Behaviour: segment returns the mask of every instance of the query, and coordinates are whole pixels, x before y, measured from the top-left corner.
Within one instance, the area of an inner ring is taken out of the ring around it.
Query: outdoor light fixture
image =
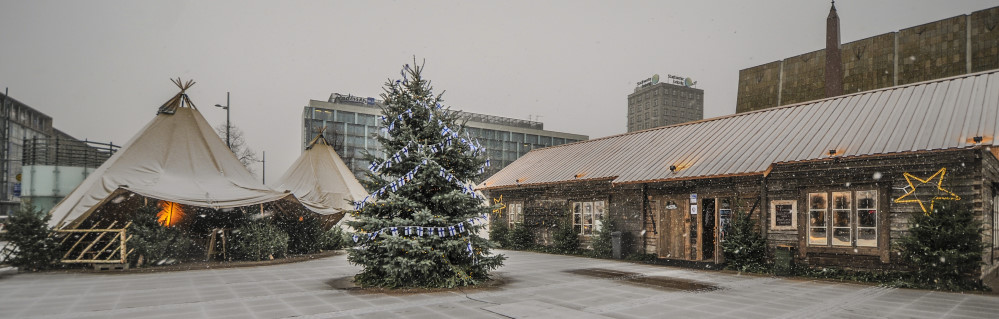
[[[974,138],[973,136],[973,141],[977,144],[982,142],[983,141],[983,137],[981,136],[975,136]]]
[[[230,114],[229,109],[230,111],[229,102],[229,92],[227,92],[227,101],[226,105],[216,104],[215,106],[223,109],[226,110],[226,143],[227,147],[231,149],[230,134]]]
[[[837,150],[833,149],[832,149],[828,151],[829,156],[834,156],[837,152]]]
[[[671,172],[675,172],[677,168],[675,165],[671,165],[669,168]]]
[[[159,223],[163,226],[168,227],[178,224],[181,219],[186,215],[181,206],[177,203],[166,201],[161,201],[159,205],[161,209],[157,214],[157,219]]]

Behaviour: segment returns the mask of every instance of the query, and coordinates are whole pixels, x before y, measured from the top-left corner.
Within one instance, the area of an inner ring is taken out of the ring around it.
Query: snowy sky
[[[225,123],[225,111],[212,106],[225,103],[226,90],[231,92],[232,122],[244,130],[251,149],[267,152],[267,182],[274,182],[300,154],[301,111],[310,99],[326,100],[332,92],[377,97],[386,79],[398,77],[401,65],[412,61],[413,56],[426,61],[426,76],[454,109],[523,119],[540,116],[547,129],[599,137],[626,132],[626,98],[637,82],[657,73],[692,77],[705,92],[705,118],[734,113],[738,70],[824,48],[825,22],[830,2],[793,0],[741,1],[244,1],[0,1],[0,88],[9,87],[11,96],[53,117],[55,127],[81,139],[124,143],[153,117],[157,108],[178,90],[167,78],[194,79],[197,83],[188,93],[211,124]],[[912,1],[838,0],[843,43],[999,5],[997,0]]]

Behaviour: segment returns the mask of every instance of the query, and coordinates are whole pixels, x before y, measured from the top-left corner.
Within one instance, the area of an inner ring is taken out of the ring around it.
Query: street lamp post
[[[229,96],[229,92],[227,92],[227,98],[226,102],[227,102],[225,106],[218,104],[214,106],[222,108],[227,111],[226,112],[226,143],[227,147],[231,150],[230,134],[230,115],[229,108],[230,110],[229,104],[230,100]]]
[[[265,184],[266,184],[266,151],[262,151],[262,160],[260,161],[262,164],[262,183]]]

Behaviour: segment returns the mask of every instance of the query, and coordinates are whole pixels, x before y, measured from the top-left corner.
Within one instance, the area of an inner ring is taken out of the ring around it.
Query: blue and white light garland
[[[436,162],[425,158],[422,162],[398,179],[379,189],[373,192],[355,205],[355,210],[361,210],[367,205],[369,201],[382,196],[386,192],[390,190],[394,192],[414,178],[421,168],[431,162]],[[462,182],[456,177],[442,167],[438,171],[440,176],[448,181],[456,184],[462,189],[462,193],[468,195],[484,200],[484,197],[476,193],[472,184],[467,184]],[[485,165],[488,166],[488,159]]]
[[[435,237],[443,238],[456,236],[469,231],[470,229],[465,227],[466,223],[470,225],[483,224],[488,221],[488,217],[485,213],[478,216],[456,224],[447,226],[430,227],[420,226],[394,226],[382,228],[373,232],[359,233],[352,234],[352,238],[355,243],[363,241],[362,245],[374,240],[380,235],[385,236],[400,237],[398,236],[409,237]],[[470,256],[473,254],[473,248],[470,240],[467,245]]]

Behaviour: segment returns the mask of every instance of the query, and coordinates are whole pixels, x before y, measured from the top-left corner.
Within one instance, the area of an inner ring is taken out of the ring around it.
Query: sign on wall
[[[797,226],[797,201],[791,200],[772,200],[770,206],[770,230],[795,230]]]

